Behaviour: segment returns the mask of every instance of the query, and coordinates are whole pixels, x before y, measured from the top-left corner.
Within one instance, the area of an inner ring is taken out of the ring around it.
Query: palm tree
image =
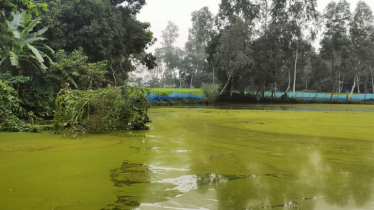
[[[34,27],[41,21],[37,19],[32,20],[32,16],[30,13],[23,11],[12,14],[13,20],[11,21],[6,20],[4,13],[0,13],[0,66],[4,65],[14,67],[22,74],[22,68],[26,63],[30,64],[37,69],[44,71],[48,68],[44,64],[44,58],[47,58],[51,64],[53,63],[52,59],[45,53],[40,50],[46,49],[54,53],[52,49],[48,46],[39,42],[46,39],[41,35],[48,30],[47,26],[36,32],[33,32]]]

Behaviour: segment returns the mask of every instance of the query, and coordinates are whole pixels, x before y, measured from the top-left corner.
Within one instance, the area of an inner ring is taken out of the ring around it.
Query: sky
[[[161,33],[166,27],[169,20],[175,23],[179,28],[179,32],[180,36],[177,40],[177,46],[183,49],[185,44],[188,39],[188,29],[192,26],[191,19],[191,13],[202,8],[202,7],[207,6],[211,12],[215,15],[218,13],[219,5],[222,0],[146,0],[147,4],[143,7],[140,13],[137,17],[137,19],[143,22],[151,22],[151,30],[154,34],[154,35],[158,40],[155,45],[148,49],[149,52],[153,52],[155,48],[160,47],[161,39]],[[318,10],[322,12],[323,10],[330,1],[331,0],[318,0]],[[350,3],[352,12],[355,8],[359,0],[346,0]],[[374,0],[364,0],[372,9],[374,12]]]

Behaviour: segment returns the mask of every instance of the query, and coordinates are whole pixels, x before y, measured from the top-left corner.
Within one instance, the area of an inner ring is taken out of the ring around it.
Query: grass
[[[149,88],[150,92],[160,96],[167,96],[175,92],[176,92],[180,93],[185,94],[202,95],[203,94],[201,89],[196,88],[192,89],[194,88]]]

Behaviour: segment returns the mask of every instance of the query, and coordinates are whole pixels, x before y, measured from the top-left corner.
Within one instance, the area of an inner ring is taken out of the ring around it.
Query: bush
[[[148,98],[145,97],[146,91],[145,89],[138,87],[109,87],[104,89],[83,91],[77,90],[62,90],[60,91],[56,100],[56,109],[54,121],[54,129],[58,131],[61,130],[67,130],[75,132],[81,132],[100,133],[112,130],[121,130],[132,129],[137,130],[144,129],[148,129],[146,123],[150,122],[147,113],[149,106]]]
[[[22,101],[17,97],[17,92],[0,79],[0,131],[4,131],[19,132],[19,131],[34,132],[38,131],[38,129],[32,125],[28,124],[21,120],[19,118],[17,115],[27,115],[27,113],[21,106]]]
[[[203,83],[201,87],[204,97],[205,100],[210,104],[214,102],[217,98],[219,94],[219,85],[215,84],[207,84]]]

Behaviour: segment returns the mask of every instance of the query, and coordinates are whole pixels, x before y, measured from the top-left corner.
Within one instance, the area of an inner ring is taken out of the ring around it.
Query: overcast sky
[[[180,36],[178,39],[176,44],[183,49],[184,45],[188,38],[188,30],[191,25],[191,14],[192,12],[200,9],[205,6],[209,7],[209,9],[215,16],[218,12],[219,5],[222,0],[146,0],[147,4],[143,8],[138,16],[138,20],[151,23],[151,29],[158,40],[154,46],[148,50],[153,51],[156,47],[160,47],[161,37],[161,33],[166,27],[169,20],[175,23],[179,28],[179,32]],[[318,0],[318,10],[322,11],[331,0]],[[352,13],[355,8],[357,3],[360,0],[347,0],[350,1]],[[373,10],[374,6],[374,0],[364,0]]]

